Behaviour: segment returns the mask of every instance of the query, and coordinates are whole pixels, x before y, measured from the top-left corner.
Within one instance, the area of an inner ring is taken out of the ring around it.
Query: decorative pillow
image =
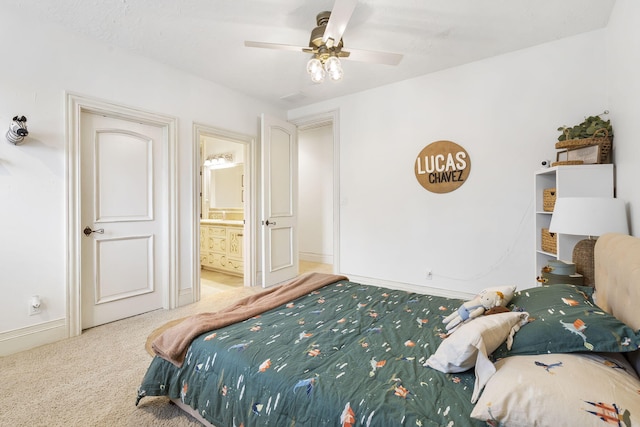
[[[527,313],[509,312],[477,317],[474,321],[461,325],[455,333],[444,339],[434,354],[428,358],[424,365],[445,373],[463,372],[475,366],[476,380],[472,399],[474,403],[482,388],[496,370],[487,356],[492,352],[510,336],[514,334],[521,326],[527,322]]]
[[[494,359],[513,355],[578,352],[583,351],[608,352],[627,352],[640,348],[640,334],[594,304],[591,298],[593,288],[562,284],[528,289],[516,292],[509,306],[514,311],[525,311],[529,313],[530,323],[523,327],[514,340],[512,348],[508,350],[505,346],[500,346],[493,354]]]
[[[520,426],[531,425],[542,427],[603,425],[638,425],[640,421],[640,381],[621,354],[574,353],[570,354],[550,354],[509,357],[496,362],[496,372],[487,384],[472,412],[471,417],[485,422],[489,425]]]

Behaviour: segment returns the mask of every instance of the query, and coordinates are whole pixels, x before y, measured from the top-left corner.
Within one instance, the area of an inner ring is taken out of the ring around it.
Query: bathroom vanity
[[[243,158],[244,145],[215,139],[210,141],[203,141],[202,148],[202,156],[204,160],[202,170],[202,189],[201,198],[202,214],[200,222],[200,259],[202,268],[242,276],[244,272],[243,247],[245,182]]]
[[[243,259],[243,239],[244,221],[240,220],[223,220],[207,219],[200,222],[200,256],[202,268],[243,276]]]

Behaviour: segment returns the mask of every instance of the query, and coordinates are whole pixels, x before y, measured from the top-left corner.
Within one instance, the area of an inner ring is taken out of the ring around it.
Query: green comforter
[[[356,426],[474,426],[483,424],[468,418],[473,406],[470,401],[474,383],[473,372],[445,374],[423,366],[424,361],[438,348],[443,330],[441,313],[449,313],[460,305],[462,301],[340,281],[251,319],[200,335],[191,345],[181,369],[159,357],[154,358],[139,388],[138,397],[163,395],[180,399],[216,426]]]

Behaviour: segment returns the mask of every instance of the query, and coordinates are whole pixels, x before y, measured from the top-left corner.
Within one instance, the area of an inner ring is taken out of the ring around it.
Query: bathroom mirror
[[[237,210],[243,208],[245,199],[244,188],[245,184],[244,163],[244,144],[203,135],[201,139],[202,178],[201,187],[203,218],[209,218],[208,212],[215,210]]]
[[[231,208],[242,208],[244,201],[244,164],[235,164],[230,167],[215,169],[209,169],[209,190],[208,194],[209,204],[209,209],[218,208],[218,209]]]

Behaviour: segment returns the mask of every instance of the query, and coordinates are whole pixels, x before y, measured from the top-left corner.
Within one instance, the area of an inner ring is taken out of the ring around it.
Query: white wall
[[[263,112],[284,117],[284,112],[222,87],[135,55],[70,34],[63,29],[34,21],[33,17],[23,15],[3,6],[3,22],[0,26],[0,43],[4,57],[0,72],[0,292],[0,355],[8,344],[4,340],[32,334],[51,325],[64,325],[66,317],[66,191],[65,90],[145,110],[178,117],[178,181],[179,213],[178,281],[182,290],[191,288],[192,250],[191,232],[195,203],[192,188],[193,174],[198,173],[192,163],[197,144],[193,142],[192,123],[197,122],[243,134],[257,135],[258,115]],[[10,144],[3,138],[12,117],[19,114],[27,116],[30,135],[21,147]],[[36,293],[43,298],[45,308],[42,315],[27,316],[27,298]]]
[[[352,277],[361,275],[374,281],[390,281],[433,292],[464,292],[472,294],[486,286],[500,284],[515,284],[522,288],[535,284],[533,208],[533,174],[542,159],[554,158],[558,126],[580,123],[585,115],[597,114],[608,108],[606,87],[598,83],[605,79],[605,61],[594,61],[593,52],[605,52],[605,31],[601,30],[481,61],[289,112],[290,119],[338,108],[340,112],[340,245],[340,271]],[[472,166],[468,181],[456,191],[446,194],[432,194],[420,186],[414,175],[414,162],[419,152],[429,143],[442,139],[451,140],[463,146],[470,154]],[[433,269],[433,280],[426,280],[426,269]],[[348,64],[344,63],[345,79],[349,78]]]
[[[303,130],[298,133],[299,145],[299,254],[301,260],[333,264],[333,128],[330,124],[324,126]]]
[[[640,66],[640,28],[637,21],[640,16],[640,3],[636,0],[617,0],[610,19],[607,34],[607,79],[609,98],[610,115],[615,134],[613,146],[614,158],[617,171],[617,196],[627,202],[632,235],[640,236],[640,187],[638,183],[640,176],[640,82],[639,74]]]

